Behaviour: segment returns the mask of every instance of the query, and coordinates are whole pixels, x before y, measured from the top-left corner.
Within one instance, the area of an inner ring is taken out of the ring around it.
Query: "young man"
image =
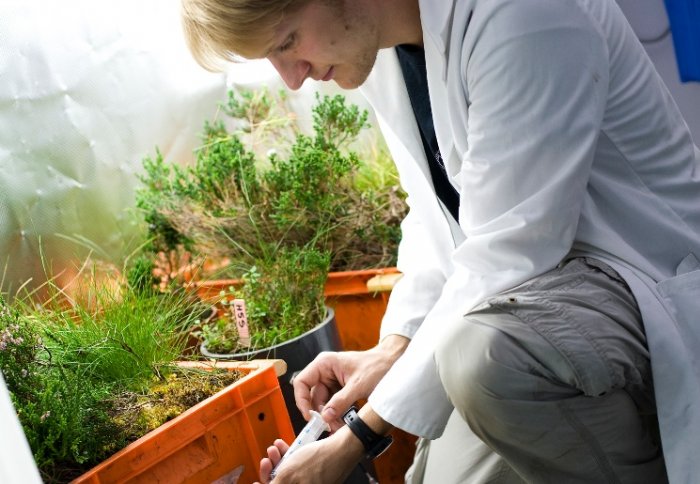
[[[304,413],[323,404],[324,419],[338,423],[352,402],[369,397],[368,403],[354,420],[324,440],[299,449],[279,470],[275,482],[338,482],[366,452],[373,455],[386,444],[381,438],[395,426],[435,442],[422,441],[410,482],[667,482],[693,482],[700,474],[700,460],[694,458],[700,443],[700,288],[700,155],[678,110],[614,0],[183,0],[184,23],[192,51],[203,65],[236,56],[268,58],[292,90],[309,78],[335,82],[343,88],[360,87],[377,113],[412,208],[404,223],[398,263],[404,276],[393,291],[377,347],[363,353],[324,353],[295,379],[297,402]],[[287,446],[278,440],[260,466],[263,483]]]

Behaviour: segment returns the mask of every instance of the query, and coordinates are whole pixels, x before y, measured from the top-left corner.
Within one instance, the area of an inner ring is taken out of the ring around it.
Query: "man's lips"
[[[326,74],[321,80],[324,81],[329,81],[334,78],[333,77],[335,72],[335,67],[333,66],[331,66]]]

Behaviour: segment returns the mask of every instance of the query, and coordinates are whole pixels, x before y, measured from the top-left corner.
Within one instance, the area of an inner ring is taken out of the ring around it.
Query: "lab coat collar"
[[[415,166],[419,169],[427,183],[432,185],[430,171],[421,140],[420,133],[411,104],[395,48],[380,50],[373,70],[361,89],[376,112],[381,113],[391,113],[395,118],[386,120],[387,126],[406,147],[416,160]]]

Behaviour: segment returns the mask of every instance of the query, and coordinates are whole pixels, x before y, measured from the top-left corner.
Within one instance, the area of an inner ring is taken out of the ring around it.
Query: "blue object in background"
[[[665,0],[677,60],[681,81],[685,82],[694,81],[700,81],[700,0]]]

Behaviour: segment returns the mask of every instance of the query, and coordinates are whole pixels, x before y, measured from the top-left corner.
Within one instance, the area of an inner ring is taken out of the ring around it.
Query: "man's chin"
[[[336,77],[334,80],[338,86],[342,89],[347,90],[359,88],[366,80],[369,74],[366,75],[361,77],[362,78],[356,77],[351,79],[347,79]]]
[[[353,82],[345,80],[341,80],[335,79],[336,84],[342,89],[347,90],[358,88],[360,84]]]

